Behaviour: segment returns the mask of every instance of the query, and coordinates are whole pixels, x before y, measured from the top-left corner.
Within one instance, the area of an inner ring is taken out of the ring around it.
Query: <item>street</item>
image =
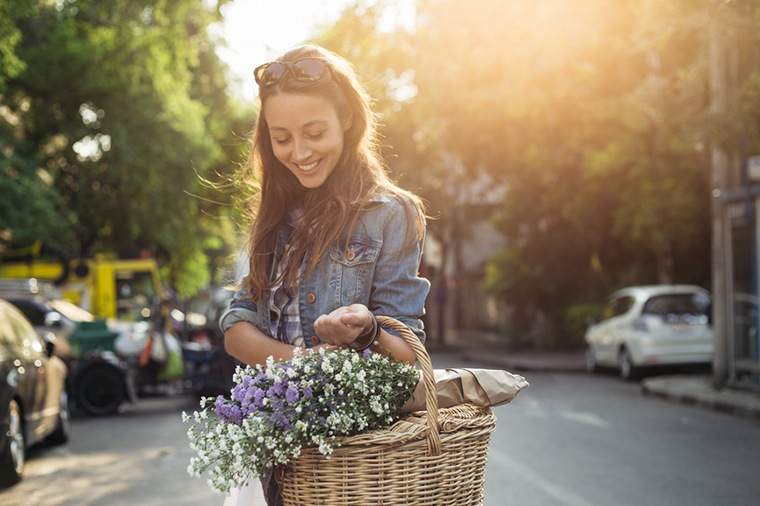
[[[486,506],[581,505],[750,505],[757,499],[760,489],[757,478],[760,473],[760,422],[641,396],[639,384],[623,382],[609,375],[527,373],[531,385],[512,404],[496,408],[497,425],[487,465]],[[0,493],[0,505],[71,506],[109,505],[221,505],[223,498],[211,492],[202,480],[190,478],[185,471],[190,454],[179,412],[194,408],[190,399],[146,399],[120,415],[112,418],[75,418],[71,443],[59,449],[42,448],[32,452],[22,484]],[[458,355],[450,353],[433,355],[434,367],[477,366],[463,361]]]

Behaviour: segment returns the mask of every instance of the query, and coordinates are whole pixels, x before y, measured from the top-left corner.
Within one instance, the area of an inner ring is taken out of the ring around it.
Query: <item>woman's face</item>
[[[321,186],[334,169],[341,155],[343,148],[345,126],[341,122],[336,109],[328,100],[318,96],[290,93],[279,93],[268,98],[264,105],[263,111],[269,130],[273,151],[278,160],[294,174],[304,188],[317,188]]]

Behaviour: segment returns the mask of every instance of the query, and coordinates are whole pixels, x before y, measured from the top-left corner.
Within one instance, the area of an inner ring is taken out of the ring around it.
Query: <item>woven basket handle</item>
[[[397,332],[414,351],[417,361],[421,368],[424,382],[426,397],[426,415],[428,430],[427,439],[429,455],[435,456],[440,454],[441,448],[438,419],[438,404],[437,393],[431,360],[429,354],[419,339],[406,325],[393,318],[385,316],[377,316],[378,323],[385,328],[389,328]]]

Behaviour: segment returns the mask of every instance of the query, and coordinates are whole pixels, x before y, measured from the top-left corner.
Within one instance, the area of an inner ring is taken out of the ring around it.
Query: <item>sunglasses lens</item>
[[[261,68],[257,69],[255,76],[257,83],[261,86],[268,86],[279,81],[287,71],[286,65],[278,62],[274,62]]]
[[[318,81],[324,76],[327,70],[327,66],[322,60],[310,58],[306,58],[298,61],[293,64],[294,71],[296,79],[304,81]]]

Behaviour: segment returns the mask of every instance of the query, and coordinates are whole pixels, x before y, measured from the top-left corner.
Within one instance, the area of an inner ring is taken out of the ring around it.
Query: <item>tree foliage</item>
[[[482,179],[504,189],[503,196],[490,208],[491,217],[509,244],[494,255],[486,270],[486,288],[510,305],[530,314],[543,313],[559,337],[567,309],[576,304],[599,301],[611,290],[631,283],[688,282],[710,286],[708,125],[707,24],[717,6],[706,0],[680,0],[675,2],[580,0],[512,1],[421,0],[417,5],[415,30],[384,31],[370,29],[391,2],[351,6],[323,40],[350,58],[386,98],[396,76],[410,75],[418,93],[408,101],[381,101],[386,138],[395,140],[395,156],[388,160],[394,171],[430,199],[435,213],[445,222],[455,204],[473,202],[472,189]],[[758,88],[748,84],[742,104],[751,104]],[[461,205],[465,219],[483,206]],[[758,110],[745,116],[751,129]],[[756,23],[757,17],[747,16],[745,22]]]
[[[232,130],[246,122],[227,94],[225,68],[216,55],[206,27],[220,19],[219,10],[192,0],[165,1],[121,0],[106,2],[81,0],[60,2],[31,2],[28,10],[17,16],[5,43],[0,33],[0,54],[12,54],[2,63],[18,71],[4,73],[2,150],[9,155],[2,180],[16,188],[15,215],[4,213],[0,226],[12,231],[14,242],[24,242],[32,238],[53,242],[72,255],[87,256],[99,251],[113,251],[127,258],[148,250],[168,264],[171,279],[187,295],[209,281],[206,247],[228,241],[206,223],[226,219],[223,206],[210,201],[199,181],[227,169],[240,158],[240,144],[235,144]],[[21,177],[30,184],[15,184]]]

